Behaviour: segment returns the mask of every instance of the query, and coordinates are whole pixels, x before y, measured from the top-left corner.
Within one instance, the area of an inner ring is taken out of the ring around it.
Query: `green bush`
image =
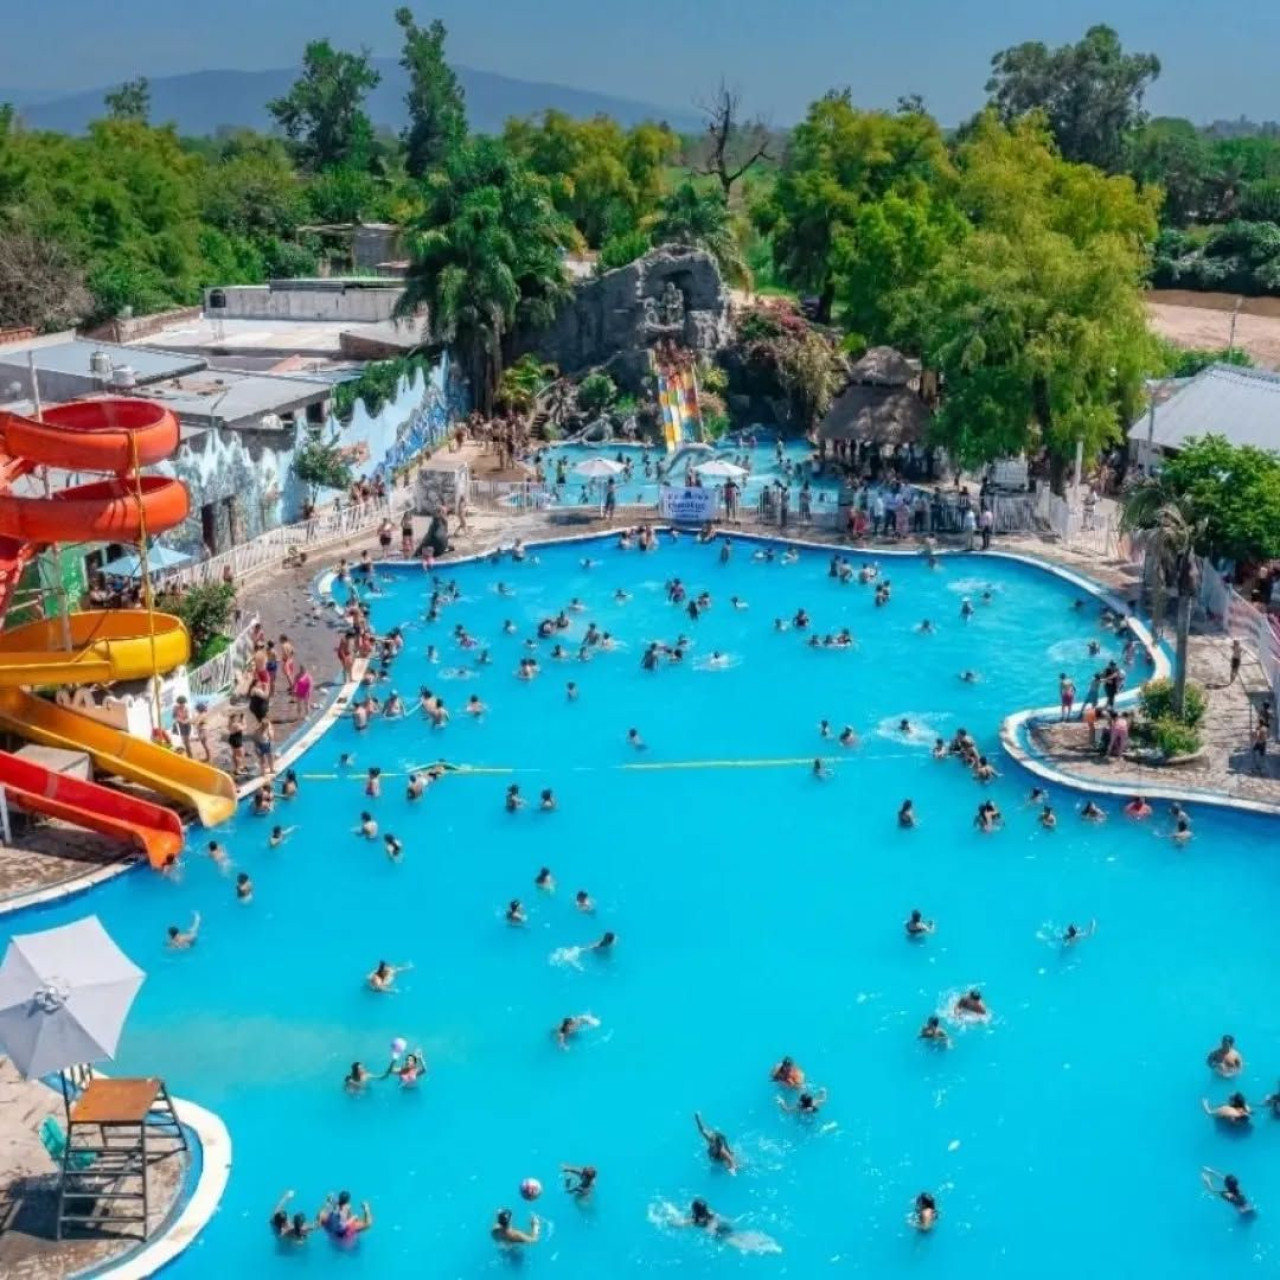
[[[609,407],[617,396],[617,389],[613,380],[607,373],[596,371],[586,376],[579,385],[577,391],[577,402],[580,409],[589,416],[596,416]]]
[[[1177,724],[1172,715],[1173,682],[1168,678],[1149,681],[1142,689],[1140,697],[1142,710],[1146,718],[1154,722],[1166,721],[1172,724]],[[1194,729],[1201,724],[1207,708],[1207,701],[1203,688],[1188,681],[1185,692],[1183,714],[1181,720],[1181,725]]]
[[[1166,758],[1192,754],[1201,747],[1200,735],[1195,728],[1171,718],[1161,718],[1153,721],[1150,727],[1151,741]]]
[[[627,265],[643,256],[651,248],[651,238],[647,230],[635,229],[609,238],[601,245],[597,259],[596,269],[598,275]]]
[[[726,434],[732,424],[728,415],[724,413],[708,413],[703,415],[702,422],[704,433],[710,440],[719,440]]]
[[[184,623],[190,636],[193,662],[200,663],[209,657],[208,647],[213,639],[223,633],[231,622],[235,607],[235,587],[219,582],[189,587],[176,602],[166,607]]]

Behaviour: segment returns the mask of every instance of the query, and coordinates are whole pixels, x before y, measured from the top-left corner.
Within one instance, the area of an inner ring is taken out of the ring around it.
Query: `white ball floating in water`
[[[539,1180],[535,1178],[530,1177],[524,1179],[520,1185],[520,1193],[523,1199],[527,1201],[532,1201],[538,1199],[542,1192],[542,1186]]]

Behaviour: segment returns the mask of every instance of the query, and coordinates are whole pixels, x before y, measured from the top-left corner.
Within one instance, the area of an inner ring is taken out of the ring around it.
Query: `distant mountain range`
[[[265,131],[274,124],[266,109],[267,102],[284,95],[298,75],[296,68],[259,71],[212,70],[150,79],[152,122],[159,124],[174,122],[181,134],[192,136],[212,135],[221,127],[248,127]],[[670,108],[556,84],[517,79],[464,67],[455,67],[465,92],[469,119],[473,131],[497,133],[510,116],[522,117],[553,107],[579,119],[604,112],[626,126],[646,120],[665,121],[680,132],[697,131],[702,125],[692,107]],[[111,86],[61,95],[35,90],[19,90],[8,94],[0,87],[0,102],[12,101],[28,128],[81,134],[91,120],[104,115],[103,98]],[[407,76],[394,59],[372,60],[383,79],[368,97],[367,108],[375,125],[398,131],[404,126]]]

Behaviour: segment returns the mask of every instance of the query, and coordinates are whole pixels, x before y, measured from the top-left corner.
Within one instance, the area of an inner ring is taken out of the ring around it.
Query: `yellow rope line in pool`
[[[571,772],[596,772],[602,769],[609,770],[645,772],[676,770],[749,768],[775,768],[811,766],[816,756],[798,757],[724,760],[706,760],[635,762],[601,766],[571,766]],[[522,772],[547,773],[553,770],[540,767],[523,768],[491,766],[451,765],[446,769],[446,776],[455,775],[489,776],[508,775]],[[363,782],[367,774],[354,767],[350,773],[302,773],[298,775],[302,781],[332,781],[337,780]],[[424,772],[431,766],[425,765],[403,772],[382,770],[379,776],[385,779],[403,777],[415,772]]]

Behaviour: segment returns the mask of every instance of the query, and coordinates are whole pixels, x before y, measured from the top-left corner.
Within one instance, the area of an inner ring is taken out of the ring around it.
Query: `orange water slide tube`
[[[136,466],[144,467],[160,462],[175,453],[180,437],[178,421],[171,411],[151,401],[136,399],[99,399],[54,406],[43,412],[41,421],[0,411],[0,449],[33,465],[48,465],[68,471],[91,471],[122,475],[134,470],[136,442]]]
[[[120,479],[105,480],[60,490],[45,499],[0,495],[0,536],[41,544],[60,542],[137,542],[145,526],[148,533],[158,533],[180,524],[190,512],[187,487],[179,480],[161,476],[141,476],[138,480]]]
[[[144,853],[153,867],[159,868],[182,853],[183,827],[176,813],[166,807],[72,776],[51,771],[39,764],[0,750],[0,784],[12,804],[23,811],[50,816],[132,846]]]

